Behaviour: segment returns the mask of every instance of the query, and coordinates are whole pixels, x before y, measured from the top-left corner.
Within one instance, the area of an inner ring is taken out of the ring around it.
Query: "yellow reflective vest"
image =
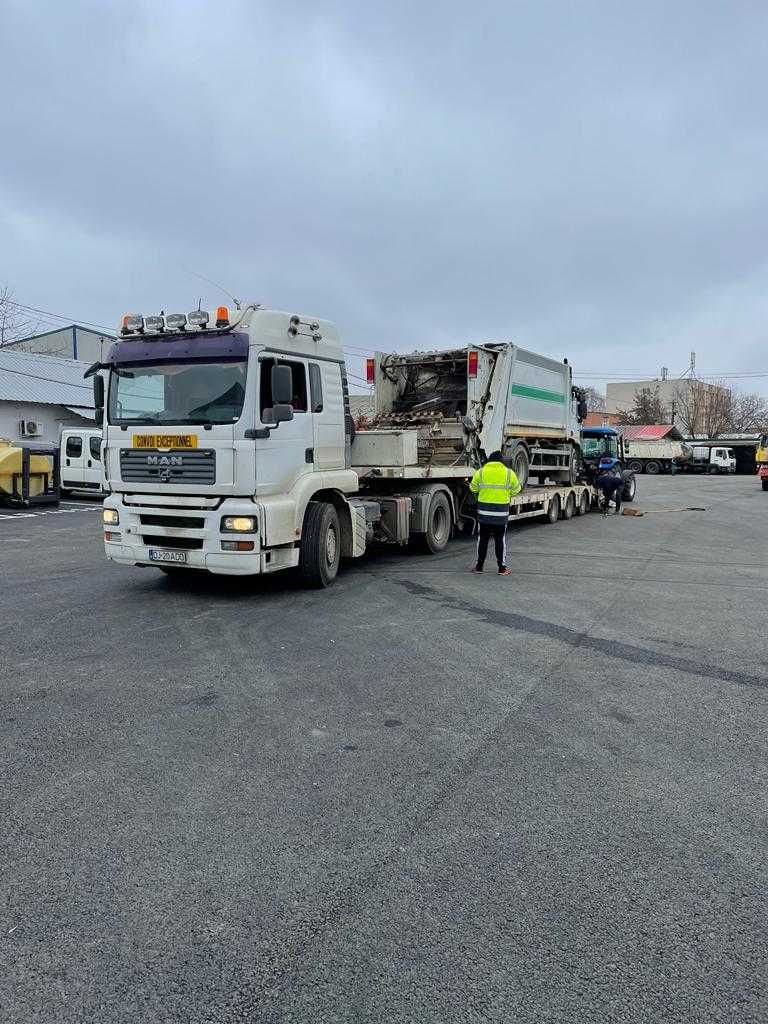
[[[508,516],[511,498],[522,490],[521,486],[515,473],[501,462],[495,461],[487,463],[480,469],[475,472],[470,484],[470,490],[477,495],[478,522],[488,525],[505,524]]]

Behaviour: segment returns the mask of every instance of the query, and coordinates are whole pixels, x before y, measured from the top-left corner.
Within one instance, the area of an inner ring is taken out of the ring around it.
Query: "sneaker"
[[[483,572],[483,568],[479,568],[475,565],[470,568],[470,572],[480,574]]]
[[[506,566],[498,570],[498,574],[504,576],[512,575],[511,574],[511,570],[507,567]]]

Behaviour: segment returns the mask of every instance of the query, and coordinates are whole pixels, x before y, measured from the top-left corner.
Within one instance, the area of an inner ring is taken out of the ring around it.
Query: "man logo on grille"
[[[147,457],[147,466],[182,466],[183,460],[181,456],[162,456],[152,455]]]

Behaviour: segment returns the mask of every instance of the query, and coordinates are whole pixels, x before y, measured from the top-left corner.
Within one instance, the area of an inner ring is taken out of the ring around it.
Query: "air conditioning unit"
[[[39,422],[32,420],[21,420],[19,424],[19,432],[21,436],[32,437],[39,436],[42,432]]]

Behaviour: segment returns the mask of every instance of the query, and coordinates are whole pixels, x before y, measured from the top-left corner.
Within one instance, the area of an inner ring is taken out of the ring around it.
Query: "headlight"
[[[103,522],[105,526],[108,525],[114,526],[119,524],[119,514],[116,509],[108,508],[103,508]]]
[[[237,516],[231,517],[223,517],[221,524],[221,529],[225,532],[240,532],[251,533],[256,532],[256,522],[255,517]]]

